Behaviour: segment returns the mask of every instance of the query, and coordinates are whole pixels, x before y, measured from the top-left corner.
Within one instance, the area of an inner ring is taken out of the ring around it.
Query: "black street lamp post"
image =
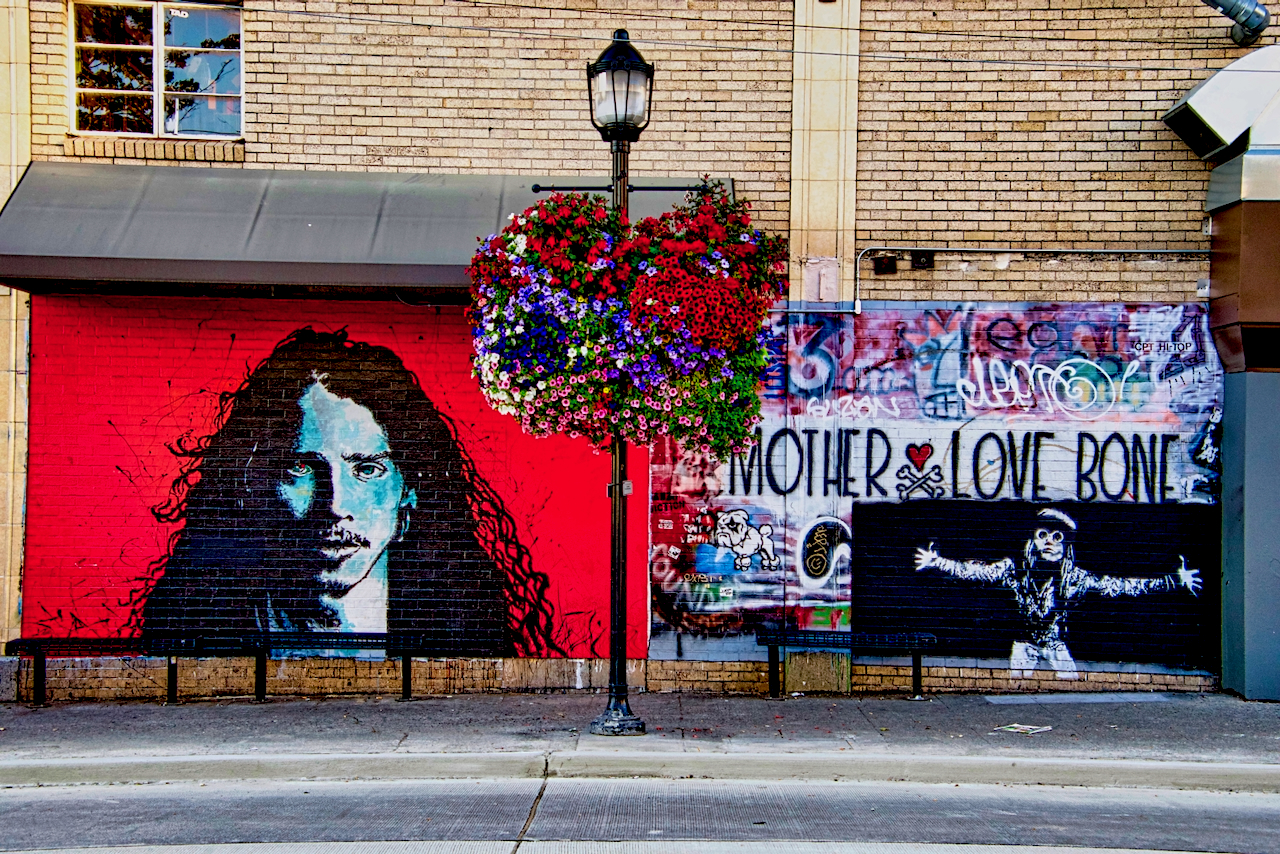
[[[654,69],[630,43],[627,30],[614,31],[612,44],[587,69],[588,92],[592,123],[611,146],[613,205],[626,219],[628,206],[629,150],[648,124]],[[632,484],[627,478],[626,443],[616,433],[611,441],[612,479],[608,489],[611,500],[610,671],[606,710],[591,722],[590,731],[598,735],[642,735],[646,724],[629,709],[626,667],[626,590],[627,496],[632,492]]]

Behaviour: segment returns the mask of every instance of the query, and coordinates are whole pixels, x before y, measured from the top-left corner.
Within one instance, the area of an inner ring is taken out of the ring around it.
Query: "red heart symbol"
[[[910,461],[918,472],[922,472],[924,467],[934,451],[931,444],[917,445],[912,444],[907,446],[906,453]]]

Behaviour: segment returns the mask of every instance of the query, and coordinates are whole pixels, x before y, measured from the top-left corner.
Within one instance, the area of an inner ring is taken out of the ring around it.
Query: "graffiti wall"
[[[443,654],[569,656],[607,655],[609,460],[582,441],[531,439],[484,403],[469,372],[470,334],[460,310],[381,303],[122,299],[33,297],[30,466],[22,629],[24,636],[199,636],[212,645],[259,632],[314,632],[318,646],[299,654],[325,654],[324,635],[345,632],[391,633],[422,649]],[[632,655],[644,655],[645,591],[642,576],[634,587]],[[644,559],[644,514],[633,514],[637,564]],[[643,474],[642,454],[631,465]]]
[[[758,447],[722,466],[672,446],[654,449],[650,569],[653,609],[652,656],[749,656],[758,626],[875,632],[933,632],[946,655],[1007,659],[1012,670],[1050,669],[1069,679],[1082,661],[1203,665],[1216,657],[1219,442],[1223,377],[1201,305],[886,303],[861,312],[775,314]]]

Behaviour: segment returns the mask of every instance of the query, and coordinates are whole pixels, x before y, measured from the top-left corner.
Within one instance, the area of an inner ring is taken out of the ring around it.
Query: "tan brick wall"
[[[925,693],[1009,693],[1083,691],[1210,692],[1217,690],[1217,681],[1214,677],[1195,674],[1108,672],[1081,671],[1077,680],[1058,679],[1052,672],[1037,673],[1034,679],[1014,679],[1008,669],[925,667],[923,677]],[[910,667],[887,668],[895,672],[868,676],[868,691],[877,691],[871,679],[880,678],[885,686],[893,684],[903,691],[910,687]]]
[[[20,596],[26,486],[28,422],[28,379],[29,373],[28,342],[30,299],[28,294],[0,287],[0,362],[4,367],[0,372],[0,472],[0,641],[15,639],[20,635]]]
[[[61,155],[63,142],[67,138],[70,100],[68,4],[59,0],[30,0],[31,155],[33,160],[50,159]]]
[[[84,700],[163,699],[165,695],[166,673],[166,660],[162,658],[104,658],[49,658],[46,667],[46,697],[50,701]],[[32,660],[22,659],[18,676],[18,701],[29,702],[32,697]]]
[[[767,664],[760,662],[733,662],[673,661],[649,660],[647,668],[646,690],[660,692],[687,692],[764,695],[768,692]]]
[[[343,170],[605,175],[608,150],[587,123],[582,65],[597,54],[612,27],[627,26],[635,38],[669,42],[638,45],[658,67],[654,120],[631,160],[636,175],[688,178],[704,172],[734,177],[768,228],[787,230],[791,175],[793,58],[771,50],[783,45],[861,54],[832,68],[857,78],[830,90],[857,94],[857,106],[840,111],[857,129],[846,148],[856,154],[856,191],[832,248],[841,256],[842,298],[852,298],[852,254],[868,245],[977,244],[1088,248],[1207,248],[1201,210],[1208,171],[1158,119],[1195,82],[1243,53],[1225,38],[1226,19],[1199,3],[1149,0],[1116,5],[1089,0],[949,0],[939,2],[868,0],[851,20],[863,29],[860,42],[834,37],[826,19],[793,33],[792,5],[774,0],[711,0],[694,5],[674,0],[591,0],[566,11],[563,0],[537,0],[512,8],[436,0],[405,4],[246,3],[246,140],[236,144],[148,142],[67,137],[67,5],[61,0],[31,0],[33,151],[36,158]],[[1075,266],[1085,281],[1040,278],[1024,288],[1016,270],[1002,271],[976,292],[1002,298],[1103,299],[1087,289],[1135,300],[1160,289],[1126,284],[1109,269]],[[969,293],[974,277],[937,275],[909,281],[900,275],[891,283],[870,282],[863,298],[945,298]],[[809,105],[804,141],[832,112],[820,98]],[[805,181],[829,179],[823,158],[802,159]],[[1198,270],[1166,293],[1173,299],[1191,299]],[[503,26],[537,34],[496,33]],[[816,78],[827,74],[800,62]]]
[[[415,696],[473,693],[605,691],[608,680],[607,660],[452,659],[414,659],[411,686]],[[1011,679],[1011,671],[1001,668],[927,666],[922,677],[925,693],[1105,691],[1214,691],[1217,680],[1206,675],[1169,673],[1081,672],[1078,680],[1063,680],[1048,672],[1029,679]],[[162,700],[166,697],[167,663],[164,658],[52,658],[47,661],[46,688],[50,702],[97,700]],[[399,660],[307,659],[269,660],[267,671],[267,696],[398,695],[402,686]],[[818,694],[880,694],[908,692],[911,687],[911,667],[858,658],[851,666],[848,657],[837,653],[790,653],[786,659],[784,691]],[[637,660],[628,662],[628,683],[636,691],[763,695],[768,693],[768,666],[762,662],[722,662]],[[253,658],[179,659],[179,699],[252,696],[254,689]],[[18,674],[18,698],[29,703],[33,693],[31,659],[23,660]]]
[[[242,164],[245,158],[243,141],[236,141],[148,140],[133,138],[108,138],[96,137],[67,137],[63,143],[63,153],[67,159],[107,158],[113,162],[126,163],[153,161],[174,161],[185,164]]]
[[[657,68],[652,124],[633,149],[631,168],[636,175],[692,178],[703,173],[732,176],[749,197],[759,201],[762,218],[776,227],[785,226],[790,149],[790,59],[784,54],[737,53],[730,49],[790,42],[790,5],[772,0],[724,0],[691,5],[681,0],[609,0],[575,3],[571,12],[561,0],[535,0],[505,12],[500,5],[439,2],[342,6],[344,10],[390,21],[382,24],[293,15],[248,3],[246,32],[249,102],[245,160],[254,163],[313,168],[606,176],[609,171],[608,149],[588,123],[584,66],[602,50],[612,29],[626,26],[633,38],[698,43],[698,49],[637,42],[637,47]],[[271,4],[277,10],[327,11],[329,4]],[[480,30],[487,27],[513,27],[546,35],[502,34]]]
[[[1059,679],[1054,672],[1036,672],[1033,678],[1013,678],[1013,672],[1005,668],[959,667],[928,666],[927,659],[921,673],[924,693],[1010,693],[1078,691],[1182,691],[1196,692],[1217,690],[1214,677],[1195,674],[1082,671],[1076,680]],[[874,694],[908,692],[912,689],[912,671],[909,664],[870,663],[867,659],[855,659],[851,666],[848,655],[828,652],[791,652],[786,657],[783,685],[786,693]]]
[[[790,152],[791,59],[787,54],[747,52],[748,47],[776,48],[791,42],[791,6],[778,0],[718,0],[691,5],[683,0],[609,0],[575,3],[569,12],[561,0],[537,0],[509,8],[440,0],[406,3],[246,2],[244,12],[246,137],[242,155],[245,167],[339,170],[608,176],[609,150],[588,122],[584,65],[600,53],[614,27],[629,27],[633,38],[691,43],[695,46],[636,44],[658,70],[651,126],[632,150],[633,174],[691,179],[705,173],[734,178],[740,191],[756,203],[760,221],[775,229],[786,229]],[[32,0],[33,152],[36,159],[106,158],[114,162],[174,160],[193,165],[239,163],[238,148],[228,158],[213,145],[202,158],[188,144],[164,142],[164,152],[101,140],[68,142],[67,4]],[[515,28],[532,34],[504,34],[483,29]]]
[[[1229,20],[1200,3],[1153,0],[865,0],[862,5],[857,244],[972,244],[1053,247],[1207,249],[1202,208],[1209,170],[1159,119],[1181,96],[1213,70],[1245,54],[1225,37]]]
[[[446,695],[463,693],[601,691],[608,687],[608,660],[564,659],[417,659],[413,660],[411,675],[413,695]],[[167,693],[167,659],[157,657],[47,658],[46,689],[49,701],[137,699],[163,700]],[[269,659],[267,664],[267,696],[399,695],[403,689],[400,659],[377,661],[346,658]],[[250,657],[178,659],[179,699],[250,696],[254,693],[254,659]],[[32,659],[21,659],[17,695],[25,702],[32,698]],[[641,690],[646,684],[647,661],[635,660],[628,662],[628,683]]]
[[[4,422],[0,430],[0,642],[19,636],[19,622],[25,486],[27,418],[27,350],[29,298],[24,294],[0,287],[0,391],[0,416]],[[30,161],[31,119],[29,10],[27,0],[4,0],[0,5],[0,198],[6,200]]]
[[[30,159],[30,57],[29,12],[27,0],[3,0],[0,4],[0,184],[3,188],[2,195],[6,198],[21,176]]]
[[[936,253],[934,270],[911,270],[909,253],[899,253],[897,274],[874,275],[871,252],[860,263],[859,291],[863,300],[935,300],[1021,302],[1075,301],[1082,302],[1183,302],[1196,300],[1196,281],[1210,277],[1208,255],[1185,256],[1136,254],[1120,256],[1052,255],[1017,253]]]

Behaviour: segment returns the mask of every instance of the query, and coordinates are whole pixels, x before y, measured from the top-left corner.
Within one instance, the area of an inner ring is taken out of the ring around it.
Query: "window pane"
[[[77,98],[77,126],[79,130],[150,134],[154,132],[152,120],[154,102],[151,95],[102,95],[80,93]]]
[[[204,9],[167,6],[164,11],[165,42],[167,46],[180,47],[193,47],[211,49],[238,49],[240,45],[240,11],[236,9]]]
[[[166,51],[165,86],[167,91],[178,92],[229,94],[241,94],[240,57],[238,52],[202,52]]]
[[[141,51],[77,48],[76,86],[80,88],[124,90],[150,90],[152,86],[153,56],[152,51]]]
[[[170,134],[191,135],[207,134],[229,136],[239,136],[241,132],[241,106],[239,97],[193,96],[165,96],[165,132]]]
[[[152,7],[114,6],[91,4],[78,4],[75,8],[76,41],[80,42],[119,45],[152,45]]]

